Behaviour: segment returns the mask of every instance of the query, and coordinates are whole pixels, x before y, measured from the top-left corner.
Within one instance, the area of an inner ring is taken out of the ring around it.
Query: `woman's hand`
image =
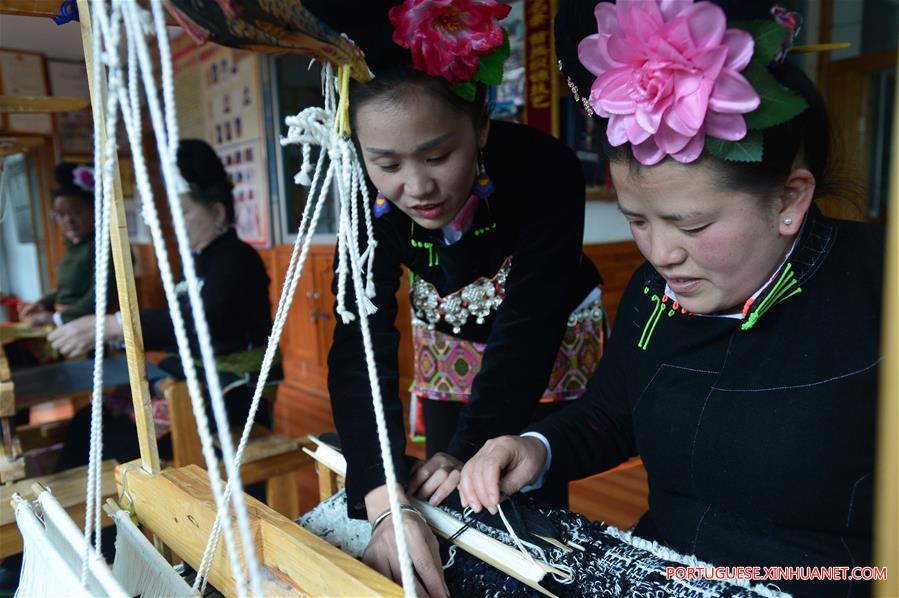
[[[462,462],[449,454],[440,452],[436,454],[426,461],[418,461],[413,465],[408,486],[408,493],[422,500],[427,500],[432,505],[437,506],[451,493],[456,489],[461,478]]]
[[[19,319],[30,326],[40,326],[52,323],[53,314],[40,303],[24,303],[19,306],[18,311]]]
[[[536,481],[543,471],[547,458],[546,448],[538,437],[502,436],[486,442],[481,449],[463,468],[459,485],[460,496],[463,507],[471,507],[476,513],[485,507],[493,514],[497,512],[496,506],[500,500],[500,493],[512,495],[523,487]]]
[[[71,321],[48,334],[48,340],[55,349],[67,357],[84,355],[94,348],[96,336],[95,332],[96,320],[95,316],[89,315]],[[114,314],[106,316],[104,337],[107,342],[120,339],[122,335],[122,328]]]
[[[406,542],[416,578],[416,593],[421,597],[444,598],[449,595],[445,584],[437,540],[433,533],[421,517],[413,513],[402,511]],[[395,535],[393,517],[388,515],[373,531],[371,539],[362,556],[363,562],[398,583],[402,582]],[[370,492],[365,499],[369,521],[373,521],[380,513],[389,508],[386,484]],[[400,490],[400,504],[409,501]]]

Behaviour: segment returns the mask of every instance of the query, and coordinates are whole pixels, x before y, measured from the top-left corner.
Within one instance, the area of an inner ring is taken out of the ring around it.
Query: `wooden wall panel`
[[[312,250],[307,268],[301,280],[281,343],[286,379],[279,389],[275,412],[278,431],[291,436],[334,430],[327,391],[327,354],[334,325],[332,309],[334,299],[330,287],[333,246],[316,246]],[[604,280],[603,297],[612,322],[621,297],[632,272],[644,261],[634,242],[628,241],[584,246],[585,253],[599,268]],[[405,272],[397,296],[399,304],[397,326],[401,336],[399,354],[401,395],[408,404],[407,390],[412,378],[411,316],[408,296],[409,279]],[[274,310],[290,257],[291,246],[280,246],[260,252],[270,268],[272,301]]]

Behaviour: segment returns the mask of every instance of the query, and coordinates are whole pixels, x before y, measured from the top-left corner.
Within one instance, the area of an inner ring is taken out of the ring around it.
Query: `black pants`
[[[463,405],[459,402],[422,399],[426,433],[426,452],[429,457],[446,450],[457,428]],[[545,480],[542,488],[528,493],[528,496],[541,503],[554,507],[568,509],[568,480],[558,480],[549,475]],[[535,410],[532,422],[537,422],[567,405],[567,401],[557,403],[540,403]]]

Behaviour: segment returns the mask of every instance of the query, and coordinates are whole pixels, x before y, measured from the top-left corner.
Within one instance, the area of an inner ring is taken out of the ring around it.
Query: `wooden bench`
[[[266,487],[266,502],[272,509],[293,520],[300,515],[299,490],[296,474],[299,469],[312,465],[313,461],[301,448],[309,445],[309,441],[276,434],[257,425],[253,430],[245,452],[241,469],[241,479],[244,486],[265,481]],[[181,381],[167,380],[160,384],[162,392],[168,402],[172,437],[173,463],[176,468],[192,465],[206,466],[186,384]],[[234,441],[236,445],[242,430],[237,430]]]

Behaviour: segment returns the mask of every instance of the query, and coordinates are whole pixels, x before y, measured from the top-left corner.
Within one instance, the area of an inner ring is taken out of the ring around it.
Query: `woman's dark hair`
[[[70,163],[59,163],[54,169],[54,176],[57,186],[52,192],[52,197],[54,201],[57,197],[68,196],[72,196],[77,197],[84,201],[91,211],[94,207],[93,176],[89,176],[90,181],[84,181],[79,185],[76,181],[76,170],[90,168],[89,166]]]
[[[206,206],[211,207],[218,203],[223,204],[228,223],[233,223],[235,218],[232,191],[232,184],[219,157],[213,149],[207,142],[197,139],[182,139],[179,143],[177,154],[177,165],[182,176],[187,182],[190,188],[190,195],[195,201]]]
[[[453,92],[448,82],[442,78],[428,75],[407,65],[399,65],[380,70],[372,80],[362,84],[352,81],[350,88],[350,116],[352,128],[356,129],[356,118],[359,107],[370,101],[380,101],[390,104],[408,101],[410,93],[424,93],[449,105],[458,112],[467,115],[476,127],[484,125],[489,113],[486,105],[487,87],[479,82],[476,86],[476,94],[473,101],[467,101]]]
[[[824,101],[814,84],[799,67],[788,61],[768,69],[781,84],[802,96],[808,104],[808,108],[793,119],[774,127],[763,130],[763,157],[761,162],[730,162],[705,153],[700,160],[716,173],[721,184],[726,187],[757,195],[767,195],[783,185],[792,169],[795,159],[799,156],[816,180],[816,196],[826,194],[830,168],[831,140],[830,121]],[[611,162],[625,162],[635,173],[642,166],[633,155],[629,143],[614,148],[609,144],[604,129],[599,136],[606,155]]]

